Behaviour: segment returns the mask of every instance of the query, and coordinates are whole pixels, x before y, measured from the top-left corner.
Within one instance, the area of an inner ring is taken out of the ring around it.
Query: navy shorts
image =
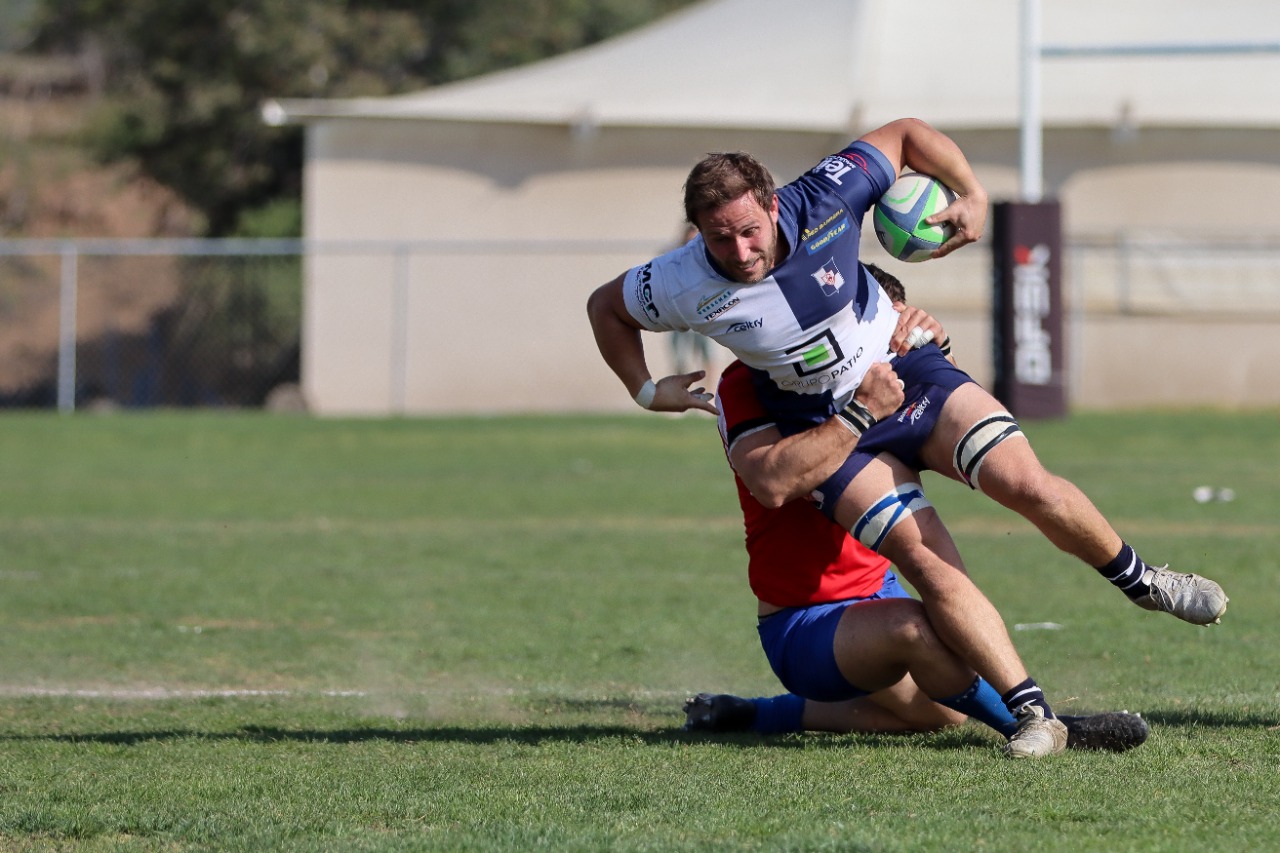
[[[834,654],[834,638],[838,624],[848,608],[861,602],[891,598],[911,598],[892,571],[887,571],[882,588],[870,596],[802,607],[786,608],[761,620],[758,629],[764,651],[775,674],[788,691],[809,700],[829,702],[858,698],[869,693],[847,682],[839,668]]]
[[[814,491],[817,505],[828,518],[833,518],[834,508],[851,481],[880,453],[889,453],[911,468],[922,471],[926,466],[920,456],[921,449],[936,425],[939,413],[955,389],[975,380],[949,362],[935,344],[929,344],[895,360],[893,367],[906,386],[904,403],[894,414],[875,424],[859,438],[856,448],[837,470]],[[794,434],[814,424],[791,421],[777,425],[784,435]]]

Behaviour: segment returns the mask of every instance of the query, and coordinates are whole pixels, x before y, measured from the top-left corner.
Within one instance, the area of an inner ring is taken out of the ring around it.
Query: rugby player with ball
[[[1017,655],[998,612],[970,579],[950,536],[920,486],[919,471],[929,468],[964,483],[1028,518],[1056,546],[1092,566],[1138,605],[1202,625],[1218,621],[1228,601],[1218,584],[1193,574],[1179,574],[1145,564],[1077,487],[1043,468],[1013,417],[985,390],[947,360],[935,342],[912,348],[906,342],[921,339],[858,259],[862,220],[906,169],[932,176],[955,192],[956,199],[926,221],[951,224],[955,233],[930,255],[939,258],[981,237],[987,213],[987,195],[956,143],[921,120],[900,119],[868,133],[780,189],[756,158],[744,153],[711,154],[694,166],[685,184],[685,214],[700,236],[594,290],[587,310],[601,355],[640,406],[657,411],[718,410],[695,383],[702,372],[652,379],[645,356],[641,331],[695,330],[729,348],[743,364],[764,415],[760,429],[736,438],[740,442],[769,429],[781,440],[805,435],[804,451],[794,456],[752,448],[778,458],[745,485],[767,507],[810,496],[820,511],[867,547],[892,561],[919,593],[929,621],[941,640],[994,689],[1019,724],[1005,749],[1011,757],[1034,757],[1062,751],[1067,733]],[[772,655],[831,643],[831,634],[811,631],[786,603],[759,600],[760,618],[793,611]],[[867,403],[886,374],[895,376],[902,395],[892,408]]]

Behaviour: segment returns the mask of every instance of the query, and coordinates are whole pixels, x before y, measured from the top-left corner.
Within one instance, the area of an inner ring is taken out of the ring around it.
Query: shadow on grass
[[[1151,726],[1225,728],[1273,728],[1280,725],[1280,713],[1273,711],[1267,713],[1246,711],[1235,712],[1231,711],[1221,712],[1198,710],[1177,709],[1167,710],[1142,711],[1142,715]]]
[[[991,746],[991,738],[984,730],[967,728],[932,734],[893,735],[812,733],[804,735],[763,736],[751,733],[699,734],[674,728],[646,730],[616,725],[529,726],[513,725],[450,726],[403,728],[371,727],[334,728],[330,730],[248,725],[234,730],[215,732],[187,729],[10,735],[0,734],[0,742],[33,742],[106,744],[127,746],[179,740],[234,741],[265,743],[294,742],[325,744],[345,744],[381,741],[408,744],[448,742],[482,745],[512,743],[536,746],[551,743],[591,743],[612,740],[636,741],[653,746],[713,744],[746,749],[845,749],[856,747],[912,746],[943,750]]]
[[[324,744],[351,744],[382,741],[407,744],[430,743],[459,743],[479,745],[510,743],[534,746],[552,743],[584,744],[612,740],[639,742],[652,746],[713,744],[746,749],[831,749],[903,747],[954,750],[991,747],[994,734],[975,724],[931,734],[845,734],[815,733],[769,736],[747,733],[721,733],[689,732],[673,727],[650,728],[613,724],[529,725],[480,722],[472,726],[352,726],[329,729],[247,725],[224,731],[210,731],[197,728],[25,734],[0,734],[0,742],[90,743],[127,746],[179,740],[236,741],[251,743],[298,742]],[[1280,725],[1280,716],[1275,713],[1174,709],[1143,711],[1143,717],[1154,727],[1233,729],[1271,729]],[[573,705],[579,714],[596,705],[598,710],[622,708],[637,710],[636,705],[623,700],[572,700],[559,705]]]

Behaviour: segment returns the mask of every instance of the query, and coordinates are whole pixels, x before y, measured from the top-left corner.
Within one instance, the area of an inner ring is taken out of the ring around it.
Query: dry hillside
[[[123,165],[103,166],[94,163],[75,142],[97,101],[87,79],[73,65],[43,61],[15,62],[10,58],[0,63],[0,239],[31,238],[131,238],[192,236],[196,217],[170,192]],[[55,372],[58,322],[59,261],[57,257],[0,257],[0,399],[20,397],[24,391],[49,381]],[[114,333],[137,334],[176,299],[177,283],[171,266],[151,260],[83,260],[79,263],[78,338],[81,342],[100,338],[109,326]]]

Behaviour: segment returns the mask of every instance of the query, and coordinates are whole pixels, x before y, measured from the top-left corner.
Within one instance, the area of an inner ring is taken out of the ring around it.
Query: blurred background
[[[5,0],[0,5],[0,407],[75,410],[187,406],[248,407],[359,415],[635,410],[596,353],[583,307],[593,288],[681,239],[680,185],[690,165],[709,150],[752,150],[785,182],[862,133],[902,115],[924,118],[960,142],[995,201],[1019,198],[1021,31],[1015,3],[902,4],[884,0],[795,0],[782,18],[767,0],[434,0]],[[1074,408],[1280,406],[1280,215],[1280,15],[1256,0],[1151,12],[1138,4],[1042,2],[1044,197],[1061,203],[1066,395]],[[911,299],[944,320],[963,365],[983,383],[993,374],[992,255],[987,240],[939,263],[894,266],[867,231],[865,256],[902,276]],[[686,357],[663,340],[648,339],[653,370],[661,375]],[[690,350],[714,373],[728,358],[715,346]]]

